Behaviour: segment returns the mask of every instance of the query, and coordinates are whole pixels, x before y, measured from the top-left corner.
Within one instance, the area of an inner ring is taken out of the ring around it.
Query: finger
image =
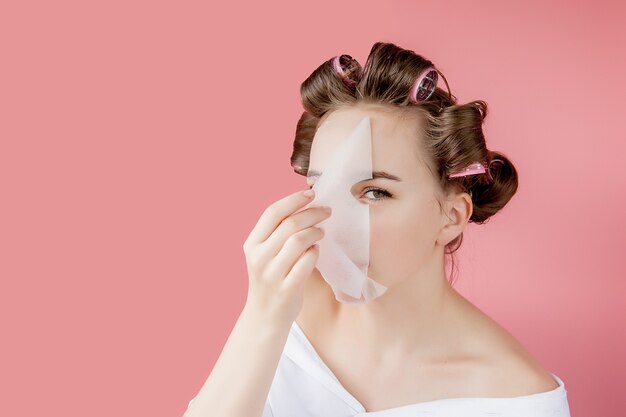
[[[286,217],[304,205],[312,201],[312,197],[308,197],[302,194],[308,190],[301,190],[277,201],[267,207],[252,230],[247,239],[246,242],[254,245],[259,244],[268,238],[282,221]]]
[[[293,235],[303,230],[322,222],[332,215],[320,207],[311,207],[292,215],[282,221],[272,234],[261,245],[260,253],[262,257],[266,257],[265,259],[276,257],[283,247],[288,239]],[[323,228],[323,224],[317,227]]]
[[[285,243],[277,255],[268,261],[267,268],[270,276],[285,277],[289,272],[302,254],[314,244],[323,238],[324,232],[321,228],[315,227],[311,227],[292,235]]]
[[[307,249],[305,253],[297,260],[284,280],[283,287],[288,290],[301,290],[308,277],[310,277],[317,261],[319,253],[319,248],[317,244]]]

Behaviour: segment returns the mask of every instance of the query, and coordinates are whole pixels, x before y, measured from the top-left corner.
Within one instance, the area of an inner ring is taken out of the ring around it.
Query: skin
[[[444,246],[463,232],[472,213],[472,201],[467,193],[442,194],[433,176],[424,164],[425,158],[418,141],[420,120],[415,117],[402,117],[388,106],[370,103],[359,103],[332,111],[323,118],[313,141],[309,169],[322,172],[339,141],[349,133],[364,116],[371,116],[373,170],[382,170],[400,177],[401,181],[380,178],[365,182],[353,190],[354,197],[370,206],[370,261],[368,276],[389,288],[384,295],[366,304],[340,304],[316,268],[306,284],[302,309],[296,320],[319,354],[344,387],[370,412],[431,400],[466,397],[514,397],[553,390],[559,386],[552,377],[513,336],[449,285],[444,270]],[[443,209],[437,204],[436,195],[441,195]],[[310,186],[316,181],[313,176],[307,180]],[[368,186],[384,191],[367,191]]]

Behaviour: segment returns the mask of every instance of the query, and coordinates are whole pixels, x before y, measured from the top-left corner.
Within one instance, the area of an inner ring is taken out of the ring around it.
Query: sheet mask
[[[370,232],[369,204],[361,202],[353,193],[353,187],[361,181],[372,178],[371,126],[370,117],[364,117],[357,125],[348,137],[341,140],[322,173],[316,180],[312,188],[315,192],[315,198],[305,207],[329,206],[333,209],[330,217],[316,225],[325,231],[324,237],[318,241],[319,253],[316,266],[322,276],[331,287],[337,301],[345,303],[366,303],[384,294],[388,288],[368,277]]]

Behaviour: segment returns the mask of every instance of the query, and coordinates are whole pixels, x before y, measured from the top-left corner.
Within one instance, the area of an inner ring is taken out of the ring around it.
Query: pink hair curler
[[[481,162],[475,162],[463,169],[452,173],[447,177],[450,178],[461,177],[465,176],[478,174],[487,173],[489,180],[493,182],[493,177],[492,177],[489,169],[492,163],[498,161],[504,163],[502,159],[495,158],[490,162],[488,166],[483,165]]]
[[[463,169],[450,174],[448,177],[450,178],[461,177],[470,175],[481,174],[487,172],[486,168],[481,162],[476,162]]]
[[[422,71],[413,84],[409,92],[409,100],[414,103],[427,100],[432,95],[436,88],[438,79],[438,72],[434,67],[430,66]]]
[[[334,57],[332,61],[333,69],[342,80],[344,84],[348,87],[352,89],[356,87],[357,81],[350,78],[348,74],[356,73],[360,75],[361,73],[361,67],[359,63],[353,58],[349,55],[343,54]]]

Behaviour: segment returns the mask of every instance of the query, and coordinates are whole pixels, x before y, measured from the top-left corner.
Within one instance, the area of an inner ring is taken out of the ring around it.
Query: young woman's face
[[[383,171],[400,179],[377,178],[363,182],[353,188],[354,198],[369,206],[370,220],[370,252],[368,276],[385,286],[390,287],[413,276],[432,259],[442,224],[442,214],[435,198],[436,182],[422,161],[423,157],[418,140],[418,120],[414,118],[403,120],[375,105],[357,105],[352,107],[344,107],[332,112],[320,125],[313,141],[310,155],[309,172],[316,171],[322,173],[338,144],[349,135],[363,117],[369,116],[371,121],[372,145],[372,171]],[[316,179],[313,175],[306,180],[312,186]]]

